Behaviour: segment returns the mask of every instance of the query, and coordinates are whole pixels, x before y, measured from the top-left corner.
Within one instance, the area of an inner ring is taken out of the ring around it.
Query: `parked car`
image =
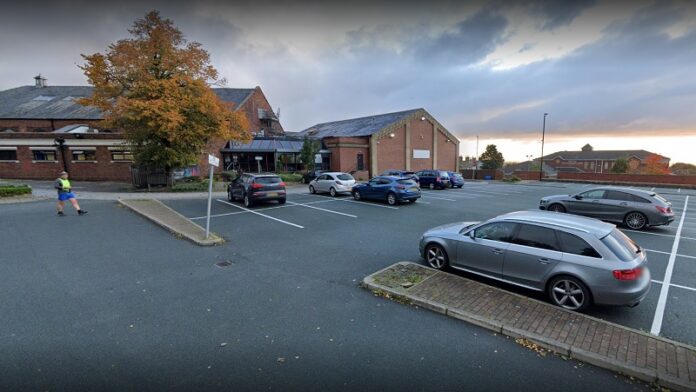
[[[416,174],[416,173],[412,171],[394,170],[387,170],[380,174],[382,176],[393,176],[401,178],[410,179],[414,180],[417,183],[419,183],[419,178]]]
[[[424,170],[415,173],[419,178],[421,187],[427,187],[431,189],[444,189],[450,186],[449,175],[447,171],[437,170]]]
[[[546,292],[551,302],[556,305],[567,309],[581,311],[591,304],[636,306],[647,296],[651,282],[647,261],[646,252],[613,225],[591,218],[540,211],[520,211],[499,216],[484,222],[465,222],[436,227],[424,233],[420,241],[420,253],[431,268],[440,269],[450,267],[537,291]]]
[[[341,172],[327,172],[320,175],[309,183],[309,191],[313,194],[319,192],[329,193],[333,198],[339,193],[350,193],[356,181],[350,174]]]
[[[257,202],[266,201],[276,201],[280,204],[286,203],[286,193],[285,184],[280,177],[272,173],[244,173],[231,182],[228,187],[228,199],[231,201],[242,200],[246,207],[250,207]]]
[[[420,189],[417,183],[413,180],[390,176],[378,176],[366,183],[358,184],[353,187],[352,194],[355,200],[371,199],[372,200],[384,200],[390,205],[394,205],[400,202],[414,202],[421,197]]]
[[[322,170],[313,170],[305,173],[302,177],[300,181],[304,184],[308,184],[313,180],[326,171]]]
[[[463,177],[460,173],[454,172],[448,172],[450,181],[450,187],[453,188],[458,187],[456,188],[461,188],[463,187],[465,182]]]
[[[574,195],[557,195],[545,197],[540,200],[539,209],[557,212],[564,212],[592,217],[606,221],[621,223],[634,230],[640,230],[650,226],[669,225],[675,218],[671,205],[665,198],[654,192],[618,187],[600,187],[587,190]]]

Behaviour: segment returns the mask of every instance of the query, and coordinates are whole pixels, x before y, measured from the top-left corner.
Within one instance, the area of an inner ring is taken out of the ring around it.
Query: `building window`
[[[46,161],[53,162],[57,161],[56,156],[56,150],[52,150],[48,149],[50,150],[32,150],[33,156],[33,160],[36,161]]]
[[[125,150],[112,150],[111,153],[111,160],[114,161],[134,161],[134,158],[132,152]]]
[[[364,157],[362,153],[358,153],[357,156],[357,161],[356,170],[359,171],[364,171]]]
[[[17,161],[17,153],[16,149],[0,149],[0,161]]]
[[[95,150],[72,150],[72,160],[76,162],[83,161],[89,161],[93,162],[96,161],[96,154]]]

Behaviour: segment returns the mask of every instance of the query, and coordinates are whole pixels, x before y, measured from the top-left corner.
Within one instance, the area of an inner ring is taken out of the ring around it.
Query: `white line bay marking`
[[[304,229],[304,227],[300,225],[296,224],[280,219],[248,209],[244,207],[239,206],[223,200],[217,199],[216,200],[216,201],[235,207],[266,218],[282,223],[292,226],[297,228]]]
[[[643,248],[644,250],[649,252],[663,254],[667,255],[671,255],[671,253],[669,252],[655,250]],[[696,256],[693,256],[681,254],[678,254],[675,256],[685,258],[696,259]]]
[[[668,293],[674,268],[674,264],[676,259],[676,255],[678,251],[681,233],[688,205],[689,196],[687,196],[685,200],[684,208],[677,231],[668,263],[665,273],[664,282],[662,285],[652,325],[650,333],[654,335],[659,335],[661,330]]]
[[[268,207],[254,210],[258,212],[269,210],[273,210],[277,209],[293,207],[298,204],[314,204],[331,202],[338,201],[334,199],[329,200],[315,201],[311,202],[299,203],[293,203],[296,205],[281,205],[273,207]],[[246,211],[242,211],[227,213],[215,214],[211,215],[211,218],[242,214],[250,213],[251,211],[244,210]],[[207,216],[201,216],[189,218],[190,220],[194,220],[205,219]]]
[[[423,195],[420,197],[424,198],[435,199],[449,201],[455,202],[457,201],[456,199],[444,198],[440,197],[428,196]]]
[[[291,204],[296,206],[300,206],[312,209],[314,209],[331,213],[335,214],[349,217],[353,218],[357,218],[357,216],[355,215],[345,213],[326,209],[313,206],[306,204],[295,203],[293,202],[287,201],[288,204]]]
[[[696,291],[696,288],[675,284],[671,283],[670,286],[688,290],[695,291]],[[655,283],[663,285],[664,284],[662,281],[654,280],[653,278],[652,282]]]
[[[396,210],[400,209],[398,207],[394,207],[390,206],[375,204],[360,201],[345,199],[337,199],[344,202],[359,204],[376,207]]]

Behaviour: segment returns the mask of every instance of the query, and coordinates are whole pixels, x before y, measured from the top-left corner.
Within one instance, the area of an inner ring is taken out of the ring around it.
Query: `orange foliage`
[[[641,174],[655,174],[659,175],[664,174],[669,174],[671,173],[666,163],[661,162],[662,157],[656,154],[651,154],[645,159],[645,163],[641,170]]]

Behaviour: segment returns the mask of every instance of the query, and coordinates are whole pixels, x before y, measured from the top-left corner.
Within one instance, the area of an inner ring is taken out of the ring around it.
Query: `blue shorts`
[[[74,199],[75,197],[75,196],[72,192],[68,192],[66,193],[61,193],[58,195],[58,199],[61,201],[65,201],[70,199]]]

